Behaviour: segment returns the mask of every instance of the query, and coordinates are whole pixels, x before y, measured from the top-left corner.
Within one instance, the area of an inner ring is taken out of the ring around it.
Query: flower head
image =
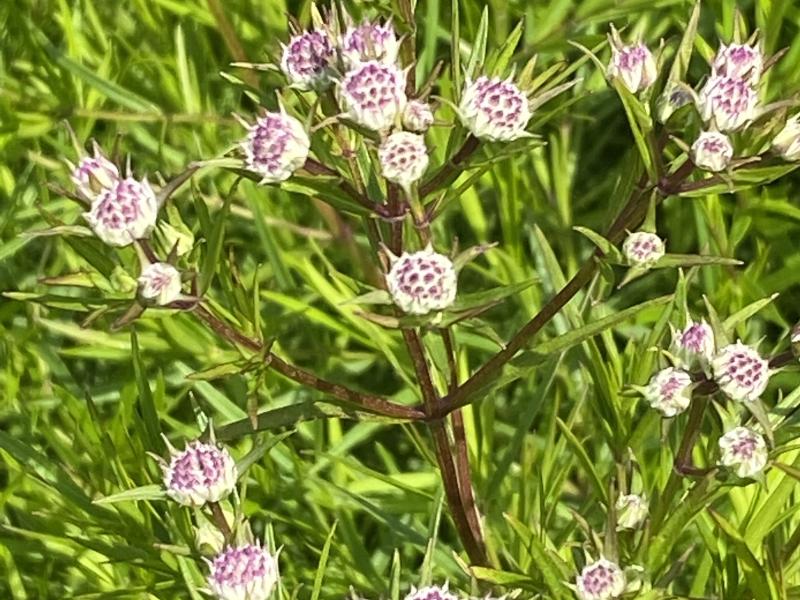
[[[404,600],[458,600],[457,596],[449,591],[447,582],[442,586],[438,586],[434,585],[428,586],[418,589],[412,587],[411,591],[406,596]]]
[[[139,296],[148,301],[152,301],[161,306],[169,304],[178,298],[181,293],[181,276],[177,269],[169,263],[158,262],[147,265],[143,270],[138,279],[139,289]]]
[[[228,496],[234,489],[238,474],[234,460],[226,449],[210,444],[195,441],[188,444],[183,451],[174,451],[168,464],[163,465],[164,483],[168,495],[180,504],[188,506],[201,506],[208,502],[216,502]]]
[[[146,179],[141,181],[128,177],[114,183],[100,192],[93,201],[89,211],[84,213],[84,217],[98,238],[107,244],[120,247],[128,245],[139,239],[147,237],[155,225],[158,211],[158,199]]]
[[[372,60],[358,65],[348,72],[341,83],[340,91],[348,116],[356,123],[374,131],[384,131],[391,127],[403,110],[406,101],[405,90],[405,77],[402,71],[395,66],[385,64]]]
[[[226,548],[211,561],[208,582],[209,590],[220,600],[266,600],[272,592],[278,580],[278,567],[276,558],[259,545],[246,544],[239,546],[230,546]]]
[[[607,69],[607,77],[614,79],[619,79],[632,94],[646,89],[654,82],[658,75],[655,59],[647,46],[642,43],[624,46],[616,44],[612,45],[612,56]]]
[[[772,149],[787,161],[796,161],[800,160],[800,113],[787,120],[785,125],[772,141]]]
[[[249,127],[247,135],[241,146],[245,155],[245,162],[247,169],[262,176],[261,183],[276,183],[288,179],[294,172],[305,164],[310,149],[310,141],[302,124],[295,118],[283,112],[268,112]]]
[[[733,43],[729,45],[721,44],[712,64],[712,75],[743,80],[753,87],[758,83],[763,67],[763,54],[759,46],[755,45]]]
[[[383,24],[377,23],[365,22],[360,25],[348,27],[341,41],[341,50],[343,61],[348,68],[352,68],[360,63],[373,60],[387,64],[392,64],[396,62],[399,50],[399,44],[393,27],[389,21]]]
[[[86,155],[81,158],[77,165],[72,168],[71,178],[78,191],[86,198],[91,200],[103,191],[114,186],[120,179],[119,171],[116,165],[103,155],[99,147],[95,143],[93,156]]]
[[[712,363],[714,378],[722,391],[733,400],[741,402],[751,402],[757,400],[764,391],[768,383],[770,375],[768,361],[762,358],[756,350],[740,342],[725,347],[717,354]]]
[[[624,572],[617,564],[604,558],[601,558],[595,562],[584,567],[581,573],[576,579],[576,586],[578,597],[582,600],[607,600],[618,597],[623,594],[626,584],[626,580]]]
[[[395,261],[386,277],[387,286],[395,304],[407,314],[423,315],[433,311],[440,311],[450,306],[455,300],[457,288],[457,275],[452,261],[447,257],[428,249],[411,253],[405,253]]]
[[[404,127],[408,130],[419,133],[425,132],[433,123],[434,119],[433,113],[429,104],[425,102],[417,100],[411,100],[407,102],[402,115],[402,122]]]
[[[703,366],[708,365],[714,357],[715,349],[715,339],[713,330],[704,319],[694,323],[690,318],[682,331],[673,331],[673,350],[684,365],[691,366],[697,361]]]
[[[691,147],[691,157],[694,164],[698,167],[707,171],[718,172],[725,170],[733,156],[733,148],[729,138],[724,134],[714,131],[708,131],[701,133]]]
[[[713,122],[720,131],[727,131],[739,129],[755,118],[758,98],[754,89],[745,80],[723,76],[712,76],[706,83],[699,93],[698,100],[700,113],[703,119],[708,122]]]
[[[288,44],[284,45],[281,63],[281,68],[292,85],[302,90],[323,89],[329,86],[332,80],[335,49],[327,33],[322,31],[312,30],[303,32],[290,38]]]
[[[633,266],[650,267],[654,265],[665,253],[665,244],[657,235],[649,232],[640,231],[629,234],[625,240],[622,247],[623,253],[629,264]]]
[[[682,86],[673,83],[668,85],[659,98],[657,105],[657,118],[661,123],[665,123],[671,117],[674,112],[687,105],[693,102],[693,97],[692,92]]]
[[[390,181],[396,183],[407,190],[417,181],[421,178],[427,168],[429,160],[424,140],[422,135],[401,131],[389,135],[381,145],[378,151],[378,155],[383,176]]]
[[[527,135],[525,129],[531,117],[528,100],[524,93],[511,81],[482,76],[477,79],[466,83],[459,106],[460,117],[465,125],[476,138],[492,141],[511,141]]]
[[[660,371],[653,376],[644,391],[644,396],[647,402],[655,409],[659,411],[666,417],[672,417],[684,411],[688,406],[691,400],[692,380],[688,373],[680,369],[669,367]]]
[[[719,440],[719,446],[721,453],[720,463],[725,466],[734,468],[738,476],[743,478],[752,477],[763,470],[766,465],[768,457],[767,447],[764,438],[759,434],[745,427],[737,427],[724,434]]]
[[[618,496],[615,506],[617,513],[617,529],[636,529],[644,522],[649,513],[649,503],[645,497],[635,494],[627,494]]]

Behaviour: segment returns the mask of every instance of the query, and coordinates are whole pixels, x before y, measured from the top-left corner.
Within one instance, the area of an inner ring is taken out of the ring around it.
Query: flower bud
[[[725,170],[733,156],[733,147],[728,137],[721,133],[713,131],[702,132],[694,143],[691,148],[691,159],[696,166],[702,169],[713,172],[719,172]]]
[[[169,465],[163,465],[164,483],[168,495],[182,505],[199,507],[208,502],[216,502],[228,496],[234,489],[238,475],[235,463],[228,451],[215,445],[195,441],[188,444],[183,451],[173,451]]]
[[[751,86],[755,86],[760,78],[763,66],[763,53],[757,45],[739,44],[734,43],[729,45],[721,44],[712,64],[712,76],[730,77],[730,78],[743,80]]]
[[[617,512],[617,529],[637,529],[645,520],[649,513],[649,504],[645,497],[635,494],[628,494],[626,495],[620,495],[617,499],[615,507]]]
[[[744,80],[721,76],[717,76],[709,79],[701,90],[698,97],[698,107],[702,117],[707,122],[712,122],[719,131],[729,131],[739,129],[754,119],[758,100],[756,92]]]
[[[770,375],[768,362],[761,357],[756,350],[740,342],[723,347],[713,360],[712,367],[714,378],[722,392],[735,401],[744,402],[751,402],[757,400],[765,390],[769,380]]]
[[[654,265],[665,253],[665,246],[663,241],[655,234],[642,231],[629,234],[625,240],[622,247],[623,253],[628,262],[631,266],[650,267]]]
[[[772,149],[787,161],[796,161],[800,160],[800,114],[788,119],[783,129],[775,136],[772,142]]]
[[[378,151],[378,155],[383,176],[388,180],[396,183],[407,190],[421,178],[428,166],[429,160],[424,140],[422,135],[401,131],[389,135],[381,145]]]
[[[647,46],[642,43],[624,46],[613,44],[612,49],[612,56],[607,69],[607,76],[612,79],[619,79],[632,94],[644,90],[651,86],[657,77],[657,66],[654,58]]]
[[[447,257],[428,249],[411,253],[405,253],[399,258],[395,260],[386,278],[388,289],[396,305],[407,314],[423,315],[433,311],[440,311],[450,306],[455,300],[457,288],[457,275],[452,261]]]
[[[406,596],[404,600],[458,600],[457,596],[449,591],[448,583],[446,583],[442,586],[438,586],[434,585],[428,586],[418,589],[412,586],[411,590]]]
[[[369,61],[355,67],[346,74],[341,84],[340,92],[349,118],[360,125],[374,131],[386,131],[393,125],[403,109],[406,101],[405,90],[405,77],[404,72],[392,65],[388,65],[375,61]]]
[[[601,558],[595,562],[584,567],[581,573],[576,580],[576,589],[578,597],[582,600],[608,600],[619,597],[624,593],[626,584],[625,574],[617,564],[604,558]]]
[[[71,172],[71,178],[78,191],[86,198],[92,200],[101,192],[116,185],[120,179],[118,167],[104,156],[96,144],[94,150],[94,156],[83,156]]]
[[[306,163],[311,143],[302,124],[295,118],[283,112],[268,112],[249,127],[247,135],[241,146],[244,152],[247,169],[261,176],[260,184],[277,183],[287,179]]]
[[[292,86],[302,90],[322,90],[328,87],[332,81],[335,52],[334,46],[326,32],[312,30],[303,32],[291,38],[287,44],[283,46],[281,68]]]
[[[680,369],[669,367],[660,371],[653,376],[644,390],[644,398],[652,407],[660,412],[666,417],[672,417],[686,410],[691,400],[692,384],[691,376],[686,372]]]
[[[525,130],[531,117],[528,99],[518,87],[509,80],[481,76],[474,81],[466,81],[459,107],[459,113],[462,121],[474,136],[480,139],[492,141],[511,141],[528,135]]]
[[[208,579],[208,587],[218,600],[267,600],[278,581],[278,568],[277,559],[266,550],[259,545],[246,544],[239,546],[229,546],[216,556],[210,564],[210,573]]]
[[[425,102],[417,100],[410,100],[405,106],[402,117],[402,121],[404,128],[413,132],[422,133],[426,131],[434,123],[434,116],[429,104]]]
[[[392,65],[396,62],[399,50],[399,44],[393,27],[390,22],[384,24],[365,22],[360,25],[348,28],[342,39],[341,46],[341,52],[344,63],[347,68],[352,68],[363,62],[372,60],[386,64]]]
[[[158,305],[163,306],[175,301],[181,294],[181,276],[177,269],[169,263],[159,262],[146,265],[138,279],[139,289],[139,294],[144,300],[153,302]]]
[[[90,210],[83,215],[97,237],[107,244],[120,247],[128,245],[139,239],[146,238],[155,226],[158,212],[158,202],[155,194],[146,179],[141,181],[128,177],[101,191],[93,201]]]
[[[673,331],[673,351],[684,365],[691,367],[698,363],[705,368],[713,359],[715,351],[715,339],[713,330],[705,321],[693,322],[690,318],[681,332]]]
[[[675,111],[693,102],[693,97],[690,91],[678,85],[672,84],[668,86],[658,99],[657,106],[657,117],[660,123],[666,123]]]
[[[767,447],[764,438],[759,434],[745,427],[737,427],[724,434],[719,440],[719,446],[721,453],[720,465],[733,468],[738,476],[742,478],[751,478],[763,470],[767,463],[768,455]]]

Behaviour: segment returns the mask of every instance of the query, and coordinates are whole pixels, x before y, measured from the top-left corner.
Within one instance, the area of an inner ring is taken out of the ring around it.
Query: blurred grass
[[[200,409],[220,424],[243,417],[248,406],[274,407],[317,398],[270,373],[209,381],[188,380],[186,375],[239,357],[188,317],[150,313],[136,325],[144,375],[137,383],[129,332],[109,333],[105,320],[84,330],[76,313],[3,298],[0,302],[0,596],[12,598],[196,598],[203,567],[185,555],[194,544],[187,515],[159,501],[99,506],[91,500],[157,480],[157,468],[145,454],[158,439],[140,405],[147,379],[161,428],[172,438],[196,435],[195,416]],[[81,140],[94,136],[107,148],[118,141],[138,172],[169,178],[194,159],[217,157],[242,135],[230,113],[253,114],[258,106],[221,72],[250,77],[228,66],[234,60],[262,61],[277,53],[288,12],[308,19],[308,2],[130,0],[123,2],[21,0],[0,5],[3,36],[0,73],[0,290],[46,291],[37,280],[86,268],[63,239],[24,236],[53,220],[76,221],[77,208],[48,189],[47,183],[68,181],[60,158],[75,156],[61,121],[67,118]],[[617,454],[628,445],[641,465],[642,488],[655,498],[667,483],[682,421],[662,433],[660,421],[619,394],[632,372],[647,379],[647,334],[661,315],[660,308],[575,349],[465,412],[479,507],[485,514],[490,550],[510,572],[526,574],[523,584],[531,593],[549,588],[541,558],[554,549],[565,563],[552,565],[551,581],[571,578],[584,536],[576,513],[601,530],[606,514],[600,503]],[[235,445],[238,459],[254,452],[244,503],[259,535],[272,525],[289,594],[309,595],[327,537],[337,522],[320,598],[340,598],[350,586],[367,596],[390,595],[394,549],[400,550],[403,589],[416,581],[441,495],[423,430],[334,420],[305,423],[261,457],[273,434],[260,434]],[[475,291],[539,276],[542,282],[486,315],[503,340],[533,314],[590,251],[590,243],[571,229],[575,224],[600,230],[623,201],[614,192],[636,158],[620,103],[589,62],[580,68],[585,96],[538,131],[548,145],[502,161],[450,206],[437,225],[437,240],[458,237],[461,246],[496,240],[501,245],[462,275],[464,290]],[[253,301],[235,289],[257,283],[260,321],[282,352],[326,376],[411,402],[409,364],[397,337],[359,318],[341,302],[352,295],[344,277],[363,277],[353,265],[347,241],[305,196],[243,182],[233,201],[223,252],[237,270],[228,285],[218,282],[210,294],[228,308]],[[689,285],[689,304],[700,313],[704,294],[723,317],[767,295],[781,293],[774,304],[736,331],[768,352],[800,317],[797,176],[732,195],[666,201],[658,225],[673,252],[703,252],[745,260],[743,269],[711,267],[696,273]],[[710,499],[695,491],[670,508],[661,535],[631,553],[659,577],[675,577],[675,594],[732,598],[765,597],[742,555],[743,542],[724,536],[708,505],[730,522],[766,573],[781,583],[781,597],[798,597],[797,493],[791,477],[773,470],[767,487],[736,488]],[[656,40],[677,41],[690,11],[690,2],[625,0],[493,2],[490,7],[489,47],[499,47],[522,17],[527,24],[513,63],[541,54],[537,71],[581,56],[568,41],[591,47],[603,40],[609,20]],[[738,3],[747,23],[762,30],[768,49],[790,48],[767,82],[770,99],[795,95],[800,71],[800,8],[792,1]],[[589,303],[571,305],[548,329],[550,335],[675,290],[675,272],[655,272],[589,314]],[[450,55],[451,6],[433,0],[419,2],[420,74]],[[735,2],[704,2],[698,49],[706,54],[733,31]],[[445,518],[432,561],[437,581],[449,577],[463,589],[470,584],[451,554],[459,545]],[[196,193],[216,215],[232,177],[208,169],[196,177]],[[462,369],[473,368],[494,348],[484,335],[460,329]],[[485,3],[459,2],[462,55],[466,57]],[[278,75],[258,74],[262,103],[274,106]],[[175,201],[186,223],[196,223],[191,192],[185,189]],[[778,375],[771,398],[800,384],[796,372]],[[356,12],[389,14],[388,1],[353,6]],[[446,130],[430,136],[440,160],[446,149]],[[797,436],[797,420],[791,416],[780,433],[787,442]],[[611,430],[607,406],[619,412],[620,430]],[[713,447],[716,431],[700,445],[699,460]],[[705,70],[696,56],[690,68],[695,82]],[[795,449],[781,459],[798,464]]]

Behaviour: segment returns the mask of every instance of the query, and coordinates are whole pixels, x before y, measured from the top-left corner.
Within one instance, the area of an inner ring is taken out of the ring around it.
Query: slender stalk
[[[230,542],[232,535],[232,531],[222,510],[218,502],[210,502],[208,505],[215,524],[222,534],[226,543]]]
[[[480,142],[477,138],[470,134],[461,147],[448,162],[443,165],[433,176],[422,184],[419,189],[419,197],[422,199],[432,193],[453,182],[460,174],[463,168],[463,163],[478,149]]]
[[[314,159],[309,157],[303,167],[309,174],[335,177],[339,179],[337,186],[353,200],[366,209],[383,217],[387,217],[391,216],[385,206],[374,203],[357,190],[355,187],[336,170]]]

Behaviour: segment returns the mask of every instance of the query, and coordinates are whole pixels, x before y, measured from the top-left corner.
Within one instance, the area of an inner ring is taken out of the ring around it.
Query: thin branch
[[[419,198],[423,199],[430,194],[453,182],[459,176],[463,169],[463,165],[467,160],[478,148],[480,144],[479,139],[470,134],[466,139],[462,146],[433,176],[422,184],[419,189]]]

